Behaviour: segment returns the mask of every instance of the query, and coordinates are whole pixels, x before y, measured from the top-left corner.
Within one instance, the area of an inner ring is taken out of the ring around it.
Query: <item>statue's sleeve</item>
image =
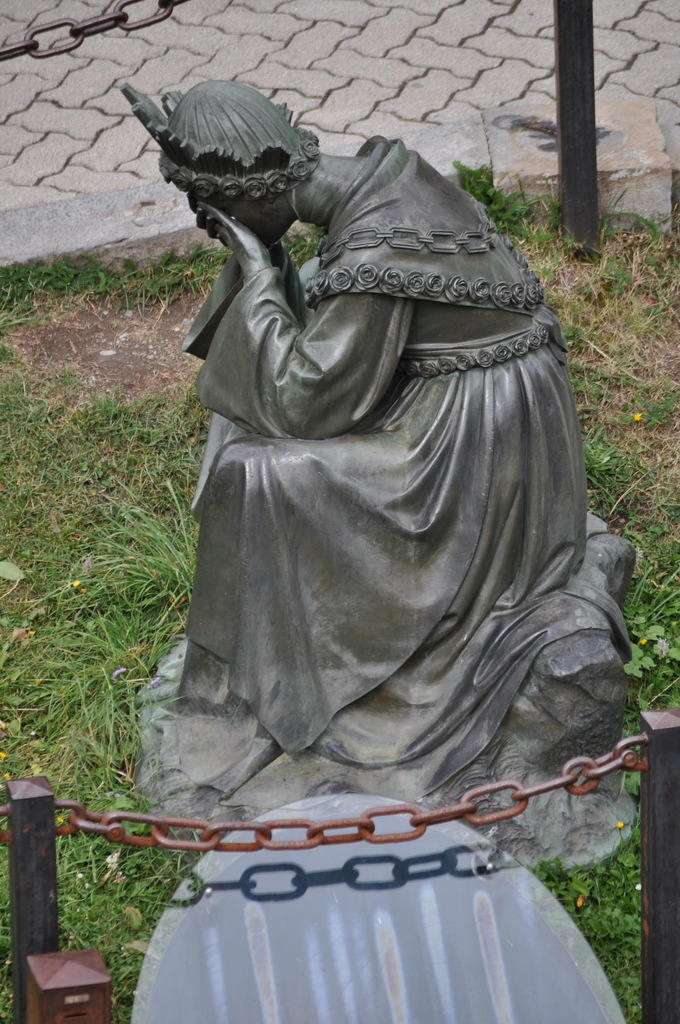
[[[391,381],[407,338],[413,311],[413,300],[366,294],[342,294],[323,300],[306,324],[294,314],[286,298],[283,279],[279,270],[265,268],[248,281],[233,301],[220,324],[196,385],[202,404],[247,430],[270,436],[321,438],[336,436],[351,430],[379,401]]]

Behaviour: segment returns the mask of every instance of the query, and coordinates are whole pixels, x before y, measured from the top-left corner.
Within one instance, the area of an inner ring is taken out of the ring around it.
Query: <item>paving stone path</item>
[[[238,0],[188,0],[163,22],[126,35],[120,28],[85,40],[77,51],[40,61],[26,56],[0,63],[0,211],[159,182],[155,145],[139,127],[117,86],[126,80],[155,97],[169,88],[183,89],[209,78],[233,78],[256,86],[277,101],[285,101],[327,146],[340,141],[358,142],[374,134],[396,135],[430,124],[456,122],[489,107],[554,98],[552,0]],[[594,0],[596,83],[600,100],[654,97],[661,126],[680,125],[680,0]],[[28,28],[56,18],[90,19],[112,5],[104,0],[26,0],[1,6],[0,42],[17,42]],[[155,12],[154,1],[127,9],[133,21]],[[66,29],[39,38],[42,46],[64,41]]]

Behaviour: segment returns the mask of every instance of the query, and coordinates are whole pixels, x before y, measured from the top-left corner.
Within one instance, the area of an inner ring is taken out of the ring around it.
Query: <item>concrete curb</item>
[[[83,196],[0,212],[0,265],[50,260],[60,256],[90,253],[109,264],[128,257],[138,261],[157,257],[170,250],[185,251],[207,239],[205,233],[196,229],[184,195],[161,181],[154,184]],[[506,114],[522,113],[521,108],[494,108],[461,122],[430,126],[401,134],[407,146],[417,150],[443,175],[457,181],[454,159],[474,168],[489,163],[502,184],[509,180],[504,168],[510,147],[522,151],[523,164],[513,163],[513,178],[531,194],[554,189],[555,173],[545,173],[542,187],[535,182],[538,157],[546,167],[546,156],[528,137],[512,140],[507,132],[502,144],[490,128],[500,109]],[[635,104],[635,114],[646,118],[645,123],[631,124],[630,133],[653,139],[654,159],[649,162],[649,174],[655,174],[655,206],[651,209],[647,197],[638,211],[633,195],[625,210],[647,217],[667,218],[671,207],[671,189],[675,203],[680,199],[680,126],[668,129],[665,144],[653,114],[653,104]],[[355,144],[328,148],[329,152],[341,154],[355,153]],[[550,154],[555,165],[557,156]]]

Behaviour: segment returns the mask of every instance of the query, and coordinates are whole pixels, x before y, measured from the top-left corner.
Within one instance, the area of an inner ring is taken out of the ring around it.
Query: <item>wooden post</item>
[[[680,707],[671,710],[641,713],[642,729],[648,737],[647,754],[650,769],[642,775],[641,810],[642,854],[642,986],[643,1024],[677,1024],[680,1003]]]
[[[14,1024],[26,1024],[27,969],[26,956],[58,951],[58,931],[56,853],[54,807],[54,795],[47,777],[36,777],[7,781],[7,790],[11,812],[10,820],[11,840],[9,844],[9,868],[14,1010]]]
[[[597,247],[599,230],[594,79],[593,0],[554,0],[558,164],[563,228],[587,251]]]

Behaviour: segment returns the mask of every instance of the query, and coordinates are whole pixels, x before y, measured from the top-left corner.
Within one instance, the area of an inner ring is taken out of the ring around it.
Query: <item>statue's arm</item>
[[[382,295],[345,294],[323,300],[306,326],[296,317],[288,302],[281,272],[271,266],[253,273],[231,304],[217,330],[213,344],[198,379],[198,395],[205,406],[249,430],[271,436],[321,438],[339,435],[351,429],[378,403],[392,379],[409,331],[414,302]]]

